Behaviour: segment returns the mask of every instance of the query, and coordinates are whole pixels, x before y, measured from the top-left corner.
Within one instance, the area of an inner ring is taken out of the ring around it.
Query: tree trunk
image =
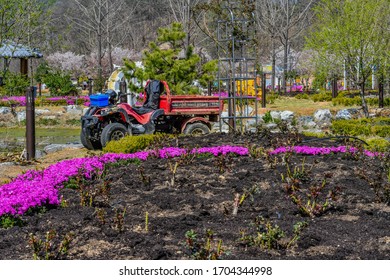
[[[271,83],[271,87],[272,91],[275,91],[275,85],[276,67],[276,57],[275,42],[273,37],[272,40],[272,72]]]
[[[284,60],[283,78],[282,76],[283,80],[281,81],[283,81],[282,85],[283,89],[283,93],[286,94],[287,90],[286,88],[287,86],[287,76],[288,58],[288,40],[286,37],[284,48]]]
[[[109,13],[110,9],[108,0],[106,0],[106,10],[108,14],[107,15],[107,23],[106,27],[107,39],[107,46],[108,50],[109,66],[110,72],[111,74],[114,70],[113,67],[112,48],[112,41],[111,28],[110,30],[111,25],[109,23],[111,19],[111,15]]]
[[[360,85],[360,94],[362,102],[362,107],[365,117],[369,118],[369,114],[367,104],[365,98],[365,82],[362,82]]]

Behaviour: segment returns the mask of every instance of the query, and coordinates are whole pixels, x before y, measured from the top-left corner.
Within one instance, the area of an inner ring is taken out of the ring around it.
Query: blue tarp
[[[39,50],[30,48],[13,42],[7,41],[0,45],[0,57],[9,58],[31,58],[29,57],[39,58],[43,57],[42,53],[39,52]]]

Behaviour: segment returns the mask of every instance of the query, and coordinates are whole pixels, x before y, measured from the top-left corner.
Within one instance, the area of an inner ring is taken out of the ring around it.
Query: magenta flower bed
[[[30,208],[47,204],[56,205],[60,204],[58,191],[70,178],[77,175],[81,168],[85,171],[85,175],[88,179],[95,170],[101,171],[106,163],[115,162],[121,160],[135,159],[146,160],[150,156],[157,156],[161,158],[168,158],[180,156],[186,154],[187,150],[179,148],[163,148],[158,151],[158,156],[155,151],[147,151],[128,154],[108,154],[87,158],[79,158],[62,161],[49,167],[42,171],[35,171],[31,170],[17,177],[11,182],[0,187],[0,216],[7,214],[12,215],[22,215]],[[248,149],[243,147],[221,146],[211,148],[195,149],[190,152],[199,154],[204,153],[211,153],[216,156],[220,154],[235,153],[239,155],[248,155]]]
[[[9,101],[13,103],[17,106],[24,106],[26,105],[26,101],[25,96],[12,96],[10,97],[4,97],[0,98],[0,101],[4,102],[8,102]],[[47,101],[55,103],[61,100],[65,100],[68,105],[74,105],[76,102],[76,97],[74,96],[62,96],[58,97],[52,97],[46,98]],[[77,99],[78,99],[77,103],[79,104],[83,103],[84,106],[89,106],[89,96],[78,96]]]
[[[241,156],[245,156],[249,155],[249,151],[247,147],[231,146],[219,146],[217,147],[211,147],[195,148],[190,151],[180,148],[173,147],[163,148],[158,151],[151,150],[138,152],[130,154],[112,154],[112,153],[86,158],[80,158],[65,160],[50,166],[42,171],[37,171],[31,170],[17,177],[11,182],[0,187],[0,216],[8,214],[11,215],[22,215],[30,208],[48,204],[53,205],[57,205],[60,203],[58,190],[72,177],[77,175],[81,169],[85,172],[84,175],[88,179],[94,171],[102,171],[105,164],[121,160],[138,159],[143,161],[147,160],[150,156],[156,156],[160,158],[168,158],[177,157],[188,153],[193,154],[211,154],[215,156],[228,154],[232,153]],[[325,155],[335,153],[344,153],[349,152],[354,153],[358,151],[356,148],[342,146],[338,147],[320,147],[297,146],[293,147],[281,147],[269,152],[273,155],[290,152],[307,155]],[[381,154],[368,151],[364,151],[365,155],[370,157],[375,156],[380,156]]]
[[[7,101],[14,103],[18,106],[25,106],[26,104],[26,100],[25,96],[11,96],[9,97],[2,97],[0,100],[0,101],[5,102],[9,102]]]
[[[298,154],[311,155],[326,155],[334,153],[354,153],[358,152],[358,149],[353,147],[340,146],[338,147],[321,147],[299,146],[295,146],[293,147],[280,147],[270,152],[270,154],[274,155],[282,153],[291,152]],[[364,154],[370,157],[383,155],[381,153],[373,152],[365,150],[364,149]]]

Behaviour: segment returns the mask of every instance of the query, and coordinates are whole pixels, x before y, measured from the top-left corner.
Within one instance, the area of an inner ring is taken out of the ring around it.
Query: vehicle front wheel
[[[208,134],[210,133],[210,129],[206,124],[198,122],[195,123],[187,124],[183,132],[184,134],[197,135]]]
[[[109,141],[116,140],[118,140],[129,134],[129,132],[126,127],[122,124],[118,123],[110,123],[102,130],[101,137],[101,143],[103,147],[105,147]]]
[[[82,130],[80,135],[80,139],[83,146],[89,150],[97,150],[102,148],[100,141],[95,141],[88,139],[83,130]]]

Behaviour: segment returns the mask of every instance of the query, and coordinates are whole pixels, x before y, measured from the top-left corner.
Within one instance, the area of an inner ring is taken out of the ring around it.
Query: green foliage
[[[225,253],[222,247],[222,240],[217,241],[219,242],[214,242],[214,232],[207,228],[204,238],[198,238],[198,234],[193,230],[187,231],[185,235],[186,239],[185,243],[190,252],[191,257],[196,260],[217,260],[221,258]]]
[[[55,126],[59,124],[60,123],[58,119],[54,119],[40,118],[40,119],[36,121],[36,125],[39,126]],[[79,122],[80,124],[80,121]]]
[[[332,96],[330,92],[320,92],[322,93],[315,94],[311,96],[311,99],[315,102],[321,102],[328,101],[332,101]]]
[[[49,230],[51,231],[46,232],[44,240],[40,238],[36,235],[30,232],[28,241],[33,251],[33,256],[34,260],[44,260],[63,259],[68,253],[69,248],[72,241],[74,237],[74,233],[70,232],[66,234],[60,240],[60,236],[53,230]]]
[[[26,93],[26,88],[30,86],[30,81],[27,76],[15,73],[9,72],[8,72],[5,79],[4,83],[5,83],[3,87],[6,94],[7,95],[12,96],[16,96],[25,95]]]
[[[369,150],[380,152],[389,152],[390,150],[390,142],[387,140],[383,138],[372,138],[368,139],[364,139],[367,144],[370,145],[366,148]]]
[[[294,97],[297,99],[310,99],[310,96],[306,93],[301,93],[299,94],[298,94]]]
[[[76,88],[71,82],[71,78],[70,74],[60,70],[51,70],[50,72],[43,77],[43,81],[47,86],[50,90],[51,95],[56,96],[62,96],[77,92]]]
[[[267,104],[274,104],[276,99],[278,99],[280,97],[278,93],[276,92],[269,92],[268,94],[267,92],[266,99]]]
[[[203,86],[206,86],[208,82],[214,80],[214,74],[217,69],[217,61],[210,61],[200,66],[201,59],[196,53],[195,55],[193,46],[184,47],[183,40],[186,35],[180,23],[173,23],[170,28],[159,28],[157,41],[149,43],[149,50],[144,52],[142,61],[144,68],[140,68],[136,66],[135,62],[129,60],[125,60],[125,72],[128,79],[135,78],[139,81],[144,81],[151,79],[163,80],[167,81],[170,88],[175,94],[192,93],[199,93],[199,88],[193,85],[196,80]],[[133,85],[131,90],[140,91],[143,89]]]
[[[316,19],[311,33],[307,39],[307,47],[316,51],[318,59],[317,69],[321,74],[321,83],[324,77],[330,78],[340,73],[344,65],[349,73],[349,77],[358,85],[362,87],[368,79],[372,72],[372,64],[374,60],[377,65],[385,64],[388,59],[390,39],[388,30],[386,26],[383,22],[387,22],[390,9],[390,2],[387,0],[356,0],[352,1],[336,0],[321,0],[315,8]]]
[[[67,104],[67,103],[66,99],[62,99],[53,101],[51,100],[47,100],[47,97],[41,96],[42,97],[37,97],[35,100],[35,104],[38,104],[40,106],[66,106]]]
[[[103,77],[95,77],[93,81],[93,87],[95,92],[102,92],[102,91],[105,86],[106,79]]]
[[[239,232],[241,233],[240,241],[245,243],[250,246],[258,246],[258,247],[271,250],[272,249],[279,249],[285,247],[285,245],[281,244],[280,240],[285,236],[285,232],[277,225],[272,224],[270,220],[266,220],[264,217],[260,216],[261,217],[256,218],[253,224],[256,230],[255,234],[248,234],[244,231]]]
[[[73,126],[80,126],[80,119],[67,119],[65,122],[66,125]]]
[[[36,71],[35,76],[34,76],[36,81],[39,83],[42,83],[47,75],[49,74],[50,70],[50,68],[47,62],[45,61],[41,63],[40,63],[37,68]]]
[[[1,227],[6,229],[9,228],[16,226],[21,226],[24,224],[21,218],[9,215],[2,215],[0,218],[0,225]]]
[[[103,152],[110,153],[131,153],[143,150],[154,143],[154,142],[158,140],[158,138],[162,136],[159,135],[149,134],[150,135],[128,136],[127,136],[117,141],[111,141],[103,148]]]
[[[350,120],[336,120],[332,122],[331,131],[335,134],[339,135],[358,136],[363,135],[367,136],[371,136],[390,137],[390,118],[362,118],[364,119]]]
[[[269,123],[273,121],[273,119],[271,115],[271,111],[267,111],[263,117],[261,118],[263,119],[265,123]]]
[[[348,97],[339,96],[333,99],[332,100],[332,104],[336,106],[336,105],[351,106],[362,106],[362,101],[360,97],[359,96],[349,97]],[[369,106],[378,107],[379,105],[379,99],[377,98],[366,98],[365,100],[366,102]],[[390,106],[390,98],[386,97],[385,99],[384,97],[384,106]]]

